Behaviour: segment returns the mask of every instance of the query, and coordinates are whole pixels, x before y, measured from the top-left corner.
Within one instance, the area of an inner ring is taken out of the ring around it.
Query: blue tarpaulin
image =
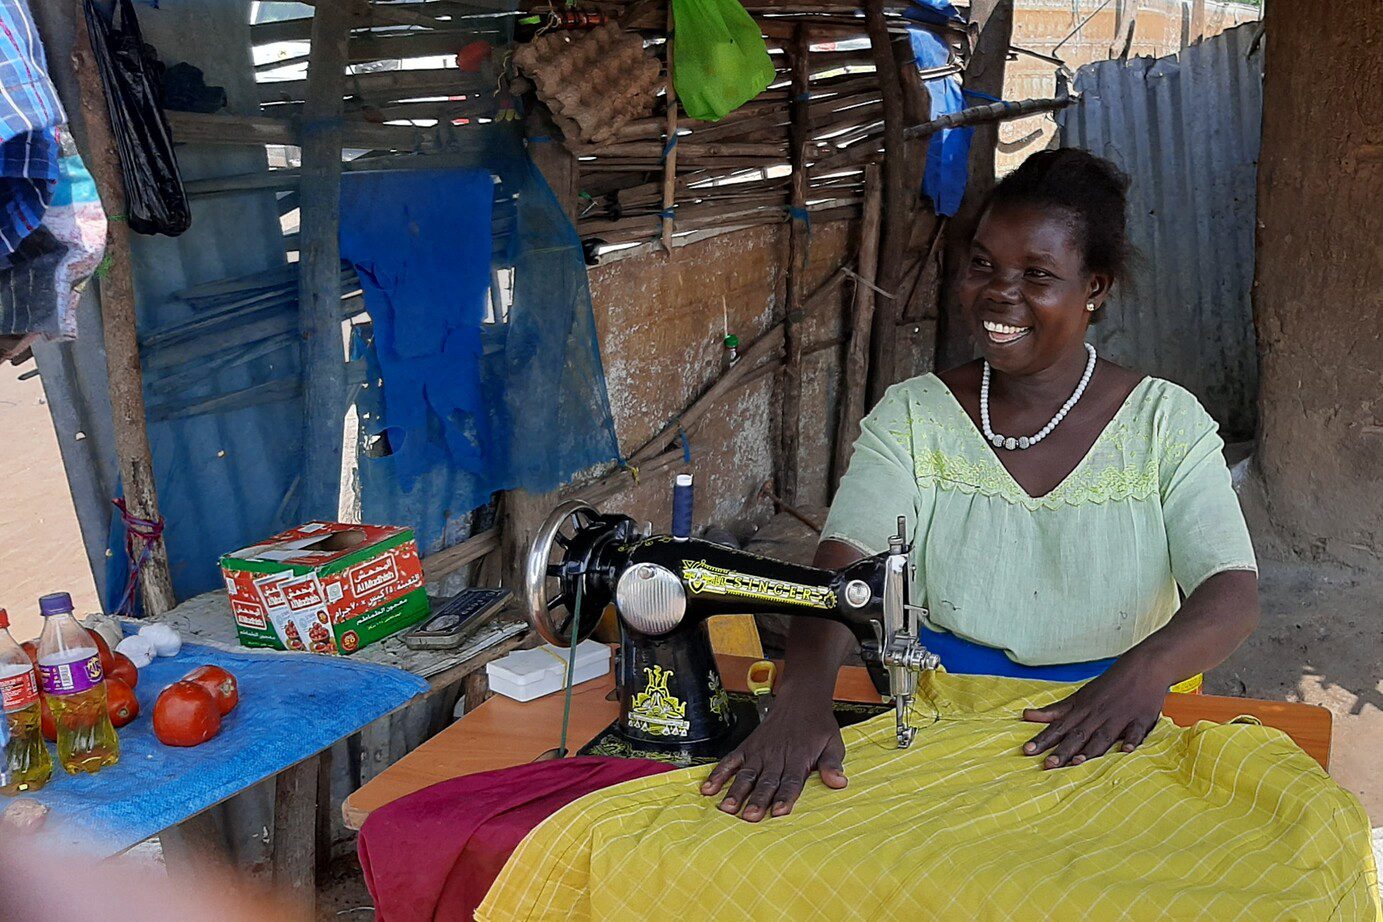
[[[928,145],[922,192],[932,200],[937,215],[952,216],[959,208],[968,180],[968,155],[973,127],[944,129],[932,136]],[[952,48],[945,39],[926,28],[909,26],[909,37],[916,65],[923,73],[944,67],[952,61]],[[959,111],[965,107],[959,74],[950,74],[923,80],[931,103],[929,117],[933,119]],[[964,21],[955,7],[945,0],[914,0],[905,13],[906,18],[917,22],[939,25]]]

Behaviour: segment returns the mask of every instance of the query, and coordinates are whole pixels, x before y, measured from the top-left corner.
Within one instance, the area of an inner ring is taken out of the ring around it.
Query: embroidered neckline
[[[910,405],[907,414],[909,430],[918,422],[956,435],[962,451],[914,450],[914,431],[893,430],[889,434],[913,455],[915,479],[919,485],[934,484],[940,488],[972,495],[996,496],[1030,509],[1099,504],[1129,500],[1144,500],[1159,492],[1162,462],[1177,464],[1189,451],[1184,429],[1173,429],[1174,435],[1161,436],[1149,449],[1149,457],[1139,462],[1123,454],[1133,433],[1124,417],[1134,408],[1144,406],[1143,394],[1157,379],[1147,376],[1132,390],[1083,457],[1055,488],[1039,498],[1028,494],[996,456],[950,389],[933,374],[923,378],[923,393],[939,385],[951,419],[943,419],[935,401],[929,401],[927,420],[916,420]],[[1097,467],[1098,457],[1112,446],[1122,459]],[[974,450],[983,450],[984,458],[969,456]]]

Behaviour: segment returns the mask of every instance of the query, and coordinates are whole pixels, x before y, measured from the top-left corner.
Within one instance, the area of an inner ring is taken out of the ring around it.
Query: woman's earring
[[[1089,301],[1086,306],[1086,310],[1092,313],[1097,310],[1097,304],[1093,301]]]

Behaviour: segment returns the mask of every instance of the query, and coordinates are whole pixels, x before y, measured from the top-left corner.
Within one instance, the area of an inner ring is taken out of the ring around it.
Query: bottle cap
[[[0,607],[0,630],[8,629],[10,625],[9,617],[6,610]]]
[[[54,593],[40,598],[39,602],[40,612],[45,617],[58,614],[69,613],[73,612],[73,605],[69,593]]]

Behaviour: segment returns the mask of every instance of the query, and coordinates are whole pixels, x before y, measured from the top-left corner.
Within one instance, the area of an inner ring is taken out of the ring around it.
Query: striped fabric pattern
[[[873,920],[1036,919],[1161,920],[1381,920],[1368,820],[1360,804],[1280,731],[1244,724],[1177,727],[1164,719],[1137,752],[1112,754],[1072,768],[1045,772],[1018,750],[1034,729],[1017,718],[1021,708],[1053,702],[1073,686],[936,673],[923,677],[914,716],[924,724],[911,750],[895,749],[891,714],[846,730],[848,788],[832,792],[813,779],[792,815],[751,825],[721,813],[697,789],[706,768],[678,771],[589,795],[560,811],[531,833],[511,858],[476,915],[481,922],[635,919]]]
[[[38,228],[50,203],[58,177],[59,148],[54,131],[66,118],[48,73],[44,52],[26,0],[0,0],[0,260],[6,262],[26,237]]]

